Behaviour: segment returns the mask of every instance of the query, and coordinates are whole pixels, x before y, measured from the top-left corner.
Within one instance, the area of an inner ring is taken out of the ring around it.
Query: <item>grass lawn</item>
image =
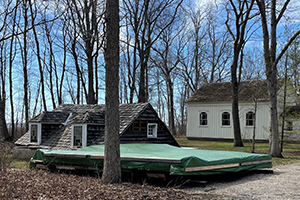
[[[24,161],[12,160],[12,163],[11,161],[10,166],[14,168],[29,169],[29,161]]]
[[[212,150],[233,151],[237,151],[246,152],[250,153],[252,144],[248,142],[244,142],[244,147],[233,147],[233,142],[208,141],[204,141],[188,140],[184,137],[178,137],[176,139],[180,146],[185,147],[192,147],[202,149]],[[285,144],[284,145],[283,154],[284,158],[273,158],[273,164],[274,166],[279,165],[283,165],[295,163],[300,163],[300,144],[293,144],[287,143]],[[269,151],[269,144],[267,143],[256,143],[255,146],[255,152],[258,153],[263,153],[267,154]]]

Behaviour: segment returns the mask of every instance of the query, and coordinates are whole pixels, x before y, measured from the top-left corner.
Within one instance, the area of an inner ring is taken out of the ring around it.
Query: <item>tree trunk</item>
[[[15,136],[15,122],[14,109],[13,92],[13,77],[12,72],[13,62],[16,55],[16,53],[14,50],[14,35],[11,39],[10,43],[9,58],[9,81],[10,89],[9,87],[10,94],[10,98],[11,116],[11,140],[13,140]],[[13,17],[13,24],[17,23],[16,22],[17,9],[15,9]],[[12,31],[13,36],[15,33],[15,26],[13,26]]]
[[[242,147],[244,146],[242,141],[240,127],[239,111],[238,104],[238,84],[235,75],[235,80],[233,77],[232,84],[233,95],[232,100],[232,111],[233,119],[234,137],[234,146],[237,147]]]
[[[56,82],[57,87],[57,91],[58,105],[61,105],[63,102],[63,92],[62,94],[63,87],[63,83],[65,76],[66,69],[67,55],[67,47],[68,49],[66,38],[67,38],[66,35],[65,30],[68,22],[63,21],[63,27],[62,25],[63,32],[62,30],[63,36],[63,61],[61,69],[62,70],[60,78],[60,82],[59,80],[59,76],[57,70],[56,71],[56,78],[57,84]]]
[[[233,62],[231,68],[231,72],[232,92],[232,116],[233,120],[234,136],[234,146],[237,147],[242,147],[244,146],[242,141],[241,134],[240,126],[239,111],[239,100],[238,95],[239,91],[238,88],[239,84],[237,80],[237,72],[238,62],[239,52],[238,47],[235,43],[234,52]]]
[[[0,100],[0,137],[2,137],[6,140],[10,140],[10,135],[9,135],[6,123],[5,116],[5,100],[1,99]]]
[[[145,89],[146,91],[145,84],[145,70],[146,66],[144,65],[147,65],[143,62],[141,63],[140,74],[139,90],[138,102],[141,103],[145,103],[146,101],[146,93]]]
[[[283,109],[282,107],[283,112],[281,116],[282,116],[282,123],[281,130],[281,134],[280,149],[281,153],[283,152],[284,138],[284,129],[285,125],[286,109],[286,104],[287,88],[287,79],[288,79],[287,75],[288,67],[288,53],[286,56],[285,65],[285,69],[284,86],[283,103]]]
[[[276,52],[276,45],[277,41],[276,34],[278,19],[276,19],[276,0],[271,0],[271,24],[270,28],[272,33],[269,36],[268,22],[266,13],[265,2],[264,0],[261,1],[257,0],[256,1],[260,11],[261,20],[263,36],[263,40],[264,56],[266,71],[267,80],[269,96],[270,108],[270,154],[274,157],[283,157],[280,150],[279,139],[278,121],[277,106],[277,73]],[[283,12],[284,10],[280,11]],[[271,40],[271,45],[270,43]]]
[[[45,27],[45,31],[48,44],[49,50],[49,62],[48,66],[49,80],[49,86],[52,103],[52,106],[54,110],[56,107],[55,96],[54,91],[53,76],[53,69],[57,69],[56,68],[55,58],[53,50],[53,44],[52,46],[53,41],[51,39],[51,27],[52,26],[48,27],[47,22],[44,27]],[[57,72],[55,71],[54,71],[55,74]],[[56,87],[58,88],[58,84]],[[56,80],[55,81],[56,83]]]
[[[13,85],[12,68],[13,62],[12,55],[10,55],[9,74],[9,78],[10,88],[9,87],[10,94],[10,99],[11,115],[11,139],[13,140],[15,136],[15,124],[14,117],[15,119],[14,113],[14,109],[13,92]],[[13,38],[15,37],[12,37],[11,42],[10,54],[12,53]]]
[[[99,86],[98,71],[98,50],[95,54],[94,64],[95,68],[94,76],[95,80],[95,91],[94,104],[97,104],[99,99],[99,92],[98,88]],[[98,44],[97,45],[98,47]]]
[[[255,99],[254,106],[254,117],[253,121],[254,119],[253,129],[252,144],[252,146],[251,153],[255,153],[255,145],[256,129],[256,124],[257,108],[258,101],[259,100]]]
[[[176,135],[175,120],[174,121],[175,116],[174,111],[174,96],[173,87],[173,83],[171,79],[170,75],[168,75],[167,79],[167,83],[169,94],[169,98],[168,96],[169,102],[168,106],[169,114],[169,127],[171,134]]]
[[[92,54],[92,50],[88,50],[88,51],[90,55],[86,56],[88,57],[88,93],[87,104],[95,104],[96,102],[95,98],[94,83],[94,72],[93,61],[93,57],[91,56]],[[92,48],[91,46],[90,48]]]
[[[276,73],[272,73],[267,79],[269,93],[270,103],[271,116],[270,129],[270,154],[274,157],[282,157],[282,155],[280,149],[279,132],[278,127],[278,123],[277,104],[277,77]]]
[[[278,126],[277,100],[277,67],[275,63],[276,57],[277,37],[277,33],[276,4],[276,0],[272,0],[271,3],[271,36],[270,57],[271,57],[269,65],[267,65],[267,70],[266,68],[267,75],[267,79],[269,94],[270,101],[271,117],[271,131],[270,154],[274,157],[282,157],[282,155],[280,149],[279,133]]]
[[[28,62],[27,57],[28,57],[27,48],[27,33],[25,30],[27,29],[28,23],[28,19],[27,15],[28,9],[27,1],[23,1],[23,5],[24,21],[23,43],[23,57],[22,61],[23,67],[23,73],[24,81],[23,85],[24,91],[24,103],[25,121],[25,131],[28,131],[29,129],[29,123],[28,125],[29,117],[29,105],[28,88],[29,84],[28,79],[28,73],[27,66]]]
[[[231,35],[234,41],[234,52],[233,59],[231,67],[231,71],[232,93],[232,109],[234,133],[234,146],[238,146],[242,147],[243,143],[241,137],[240,123],[239,119],[238,92],[239,94],[238,86],[237,69],[239,68],[240,75],[242,70],[242,65],[243,59],[238,66],[239,56],[242,51],[242,49],[245,44],[245,37],[246,37],[245,33],[250,30],[246,30],[248,21],[250,21],[252,17],[250,14],[255,0],[247,1],[243,1],[239,2],[239,7],[231,0],[229,2],[232,8],[227,10],[227,21],[225,22],[227,29]],[[231,27],[228,23],[230,19],[230,10],[234,10],[234,16],[235,30],[232,32]]]
[[[107,41],[107,45],[105,53],[106,71],[106,76],[105,80],[106,86],[106,92],[105,101],[106,105],[105,118],[105,153],[104,160],[103,175],[102,179],[104,183],[119,183],[121,180],[121,171],[119,139],[119,0],[108,0],[106,4],[107,36],[106,34]]]
[[[38,38],[38,37],[35,26],[34,27],[35,21],[35,17],[36,13],[34,13],[33,6],[30,0],[29,2],[29,6],[31,15],[32,31],[33,29],[34,38],[36,45],[36,50],[37,58],[39,69],[40,75],[41,89],[42,99],[44,111],[47,111],[46,96],[45,92],[44,77],[44,72],[41,55],[40,54],[40,44]]]

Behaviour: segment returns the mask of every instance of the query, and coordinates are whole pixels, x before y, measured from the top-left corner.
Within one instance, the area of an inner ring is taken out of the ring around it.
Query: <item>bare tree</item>
[[[5,54],[7,50],[5,45],[4,42],[0,42],[0,82],[1,80],[0,87],[0,137],[2,137],[6,140],[10,140],[10,136],[7,129],[6,120],[5,106],[6,100],[6,88],[5,90],[6,82],[6,73],[7,67],[6,58]]]
[[[263,94],[264,90],[265,87],[261,87],[260,81],[249,81],[248,83],[250,87],[244,86],[245,89],[244,90],[248,92],[245,94],[247,97],[252,103],[253,108],[251,112],[250,112],[245,115],[249,115],[248,118],[249,121],[247,123],[254,123],[250,125],[254,126],[253,127],[252,132],[252,136],[251,143],[252,141],[251,152],[254,153],[255,151],[255,146],[256,128],[256,122],[257,124],[256,118],[257,114],[257,110],[260,109],[260,99],[262,98],[261,94]],[[249,122],[251,121],[252,119],[252,122]]]
[[[288,73],[289,71],[288,76],[293,82],[293,87],[297,90],[295,91],[299,93],[300,89],[300,78],[299,80],[300,72],[300,67],[299,69],[300,63],[300,39],[298,36],[297,38],[292,44],[288,53],[288,64],[289,68]]]
[[[36,4],[34,4],[30,1],[28,1],[30,13],[31,15],[31,24],[33,32],[35,42],[37,62],[38,62],[40,77],[41,89],[41,93],[42,97],[43,107],[44,111],[47,111],[46,95],[45,91],[44,72],[44,66],[42,62],[42,58],[41,54],[40,43],[38,36],[37,29],[36,31],[36,26],[34,26],[37,15],[37,13],[38,9]]]
[[[12,70],[13,66],[13,62],[16,56],[16,51],[15,38],[14,34],[15,36],[16,29],[14,25],[11,31],[12,31],[13,38],[12,36],[10,40],[9,55],[9,84],[10,98],[11,116],[11,137],[10,135],[11,140],[13,140],[15,136],[15,119],[14,106],[13,87],[13,74]],[[17,13],[18,9],[15,9],[12,16],[12,23],[14,24],[16,23]],[[18,2],[16,2],[16,5],[18,5]]]
[[[194,5],[190,5],[184,9],[186,16],[186,29],[190,29],[189,33],[184,33],[189,36],[185,40],[187,40],[186,44],[186,53],[181,57],[180,61],[183,66],[183,75],[186,82],[187,82],[190,89],[193,93],[206,81],[201,74],[201,71],[204,66],[203,60],[205,48],[203,44],[204,44],[204,40],[206,33],[204,29],[205,19],[206,12],[202,11],[198,6],[194,10]],[[191,45],[187,45],[187,44],[191,43]],[[189,26],[192,27],[193,28],[189,28]],[[182,41],[185,42],[183,38]],[[191,21],[191,25],[189,25],[190,23]]]
[[[255,0],[247,0],[234,2],[233,0],[229,0],[230,7],[227,11],[227,19],[226,24],[227,28],[231,35],[234,41],[234,46],[233,59],[231,67],[231,71],[232,93],[232,113],[233,117],[234,137],[234,146],[240,146],[240,147],[244,146],[242,141],[241,134],[239,117],[238,96],[238,91],[239,93],[238,86],[239,84],[237,76],[237,71],[239,67],[239,57],[245,44],[246,38],[247,25],[251,18],[252,18],[251,13]],[[234,32],[230,26],[229,22],[231,15],[232,11],[234,18],[233,17],[234,24]],[[242,57],[240,62],[242,63]],[[241,69],[240,72],[241,74]]]
[[[264,77],[264,73],[265,75],[263,64],[264,66],[263,56],[263,52],[261,48],[256,46],[251,46],[251,48],[245,48],[243,51],[244,56],[243,57],[243,68],[242,73],[239,74],[241,80],[245,81],[246,80],[261,79],[265,79]]]
[[[299,29],[288,41],[284,46],[278,54],[277,51],[277,33],[278,25],[284,14],[290,2],[290,0],[283,1],[280,10],[276,5],[277,0],[270,0],[270,20],[267,19],[268,8],[265,0],[256,0],[257,4],[259,8],[263,35],[263,42],[264,56],[266,72],[268,87],[270,103],[270,109],[271,113],[270,120],[270,135],[271,133],[270,142],[270,154],[274,157],[282,157],[280,147],[278,123],[277,102],[277,72],[278,74],[277,65],[278,63],[288,48],[297,37],[300,33]]]
[[[186,115],[187,109],[186,111],[186,106],[185,102],[188,97],[188,87],[186,82],[185,84],[181,85],[181,87],[179,89],[179,94],[180,110],[179,115],[178,126],[179,134],[185,134],[186,132],[186,124],[187,118],[186,120],[187,113]]]
[[[140,67],[139,82],[138,102],[148,102],[148,75],[148,62],[150,58],[151,52],[151,48],[165,29],[170,26],[173,22],[177,14],[179,8],[183,0],[169,0],[165,1],[157,0],[143,0],[133,1],[127,0],[129,1],[124,1],[125,11],[130,13],[129,17],[130,17],[129,23],[132,28],[134,36],[134,51],[137,51],[139,58],[139,64],[134,56],[133,63],[135,67],[138,63]],[[168,21],[165,20],[167,17]]]
[[[186,34],[186,39],[182,39],[182,44],[186,43],[186,48],[181,57],[180,61],[183,66],[182,69],[182,75],[188,84],[190,91],[194,93],[202,84],[210,82],[219,82],[227,78],[229,74],[228,71],[228,66],[231,59],[231,45],[229,39],[229,35],[225,30],[224,20],[219,19],[220,13],[214,4],[210,3],[196,7],[192,4],[185,7],[184,11],[186,23],[185,28],[187,30]]]
[[[97,84],[95,88],[94,77],[97,77],[95,66],[96,61],[99,51],[102,46],[103,42],[103,37],[99,37],[99,26],[102,19],[104,13],[102,8],[100,7],[102,4],[96,0],[86,0],[82,1],[76,0],[71,1],[66,1],[70,12],[70,19],[72,19],[74,35],[75,36],[73,45],[77,45],[76,50],[83,49],[85,57],[87,67],[88,79],[88,90],[86,98],[86,102],[89,104],[93,104],[97,103],[98,99],[95,90],[99,89]],[[76,66],[77,71],[79,72],[79,68],[80,67]],[[78,36],[82,41],[77,40]],[[77,55],[73,56],[77,59]],[[101,40],[101,42],[98,41]],[[74,48],[71,49],[74,50]],[[80,80],[83,81],[83,79]]]
[[[28,55],[27,42],[28,44],[27,37],[27,30],[26,32],[28,25],[28,10],[29,8],[26,0],[23,0],[22,3],[22,10],[24,21],[24,25],[23,32],[22,37],[23,35],[23,47],[21,51],[22,57],[23,73],[24,83],[23,81],[24,97],[24,102],[25,122],[26,131],[29,130],[29,123],[28,125],[29,117],[29,96],[28,92],[29,88],[28,73],[28,65],[27,67],[28,61]]]
[[[179,63],[179,56],[182,50],[183,50],[182,45],[178,44],[177,37],[181,32],[182,29],[177,27],[181,25],[179,23],[174,26],[169,26],[161,35],[157,42],[157,45],[153,45],[153,49],[156,55],[151,58],[151,62],[153,62],[161,71],[164,76],[167,88],[167,92],[168,118],[169,123],[168,123],[170,131],[173,135],[176,135],[175,120],[174,96],[174,85],[176,74],[177,68]]]
[[[119,82],[119,39],[119,0],[110,0],[106,2],[106,40],[105,59],[106,65],[105,82],[106,87],[105,102],[106,106],[105,117],[105,151],[103,173],[102,180],[106,183],[119,183],[121,180],[121,169],[119,139]]]
[[[7,66],[12,65],[10,65],[10,61],[8,63],[7,60],[14,60],[13,59],[13,54],[7,55],[7,52],[9,52],[8,47],[7,40],[15,36],[15,33],[10,31],[9,26],[9,24],[13,22],[15,19],[16,10],[19,4],[11,0],[5,0],[7,1],[2,1],[0,4],[3,8],[0,12],[0,18],[2,19],[0,23],[0,32],[1,36],[0,37],[0,137],[4,137],[4,139],[8,140],[12,139],[8,132],[6,122],[6,114],[5,110],[6,98],[6,76]],[[12,78],[12,74],[10,73],[9,77]],[[10,93],[12,94],[12,92],[10,89]],[[11,19],[11,15],[12,17],[14,19]],[[11,67],[10,69],[9,71],[11,72]],[[9,45],[12,47],[13,43],[12,45]]]
[[[68,22],[65,20],[61,19],[60,21],[62,22],[62,30],[61,43],[61,47],[63,52],[63,56],[62,61],[59,68],[61,69],[61,73],[59,75],[58,70],[59,69],[55,69],[56,85],[56,92],[59,106],[60,105],[63,103],[63,92],[64,80],[66,75],[67,59],[68,58],[67,53],[68,52],[67,50],[70,43],[70,39],[68,40],[67,34],[65,30],[66,30],[68,26]],[[55,67],[57,67],[56,64]]]
[[[207,30],[207,39],[205,40],[208,44],[209,48],[206,48],[204,58],[208,60],[207,64],[209,68],[210,73],[207,77],[207,82],[220,82],[227,77],[227,72],[229,76],[229,74],[227,69],[231,60],[232,54],[232,46],[230,43],[230,34],[226,31],[224,31],[225,26],[219,26],[224,23],[219,18],[219,12],[213,4],[209,4],[207,8],[211,11],[208,12],[206,17],[207,25],[206,32]]]
[[[56,81],[54,81],[54,77],[53,77],[55,72],[52,72],[56,69],[56,65],[55,58],[53,48],[53,40],[51,34],[52,28],[54,24],[53,22],[51,23],[47,23],[43,24],[43,30],[45,34],[47,43],[46,44],[44,50],[44,56],[43,60],[44,64],[49,76],[48,81],[49,79],[48,83],[46,80],[46,85],[48,85],[50,94],[51,96],[53,110],[54,109],[56,108],[56,101],[54,93],[54,83],[56,83]],[[45,18],[44,20],[46,21],[46,14],[44,14],[43,18]]]
[[[139,12],[124,12],[126,13],[124,17],[125,22],[124,26],[125,28],[124,33],[126,36],[126,41],[123,41],[124,45],[123,50],[124,55],[123,56],[124,67],[126,67],[127,75],[126,84],[129,90],[129,103],[133,103],[133,101],[134,97],[137,92],[136,84],[137,80],[137,71],[139,66],[137,58],[137,41],[138,35],[132,36],[130,33],[130,27],[132,27],[135,31],[132,32],[137,32],[138,24],[137,26],[138,21],[138,17],[134,16]],[[126,1],[122,1],[125,5],[124,7],[126,7]],[[134,44],[133,45],[130,43],[134,42]],[[134,19],[134,22],[132,22],[132,19]]]

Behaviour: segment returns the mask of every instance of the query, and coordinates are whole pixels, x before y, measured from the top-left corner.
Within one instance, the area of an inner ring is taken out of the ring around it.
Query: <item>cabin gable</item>
[[[150,104],[138,115],[138,117],[131,124],[120,136],[120,142],[121,144],[126,143],[158,143],[169,144],[175,146],[179,146],[179,145],[170,132],[164,123],[161,121],[156,112]],[[157,124],[156,136],[149,136],[149,130],[148,126],[152,124],[153,125]]]

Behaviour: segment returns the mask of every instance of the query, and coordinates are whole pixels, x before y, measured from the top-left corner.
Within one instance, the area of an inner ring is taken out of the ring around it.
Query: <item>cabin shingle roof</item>
[[[52,111],[53,112],[45,111],[47,112],[43,112],[30,120],[30,122],[37,122],[50,123],[48,122],[55,123],[62,123],[66,121],[69,115],[69,113],[62,112],[58,112]]]
[[[44,112],[38,115],[28,122],[35,123],[42,123],[61,124],[61,127],[56,131],[46,140],[42,142],[39,148],[67,149],[69,149],[71,145],[72,125],[75,124],[96,124],[105,125],[105,105],[85,105],[63,104],[58,107],[52,111]],[[120,120],[120,130],[119,134],[122,134],[148,106],[152,106],[148,103],[138,103],[134,104],[119,104]],[[15,144],[20,145],[29,146],[29,132],[28,130],[22,137],[17,140]],[[105,140],[102,138],[98,138],[94,141],[97,142]]]
[[[232,86],[231,82],[224,82],[222,83],[209,83],[205,84],[199,89],[190,97],[186,100],[187,103],[194,102],[201,102],[205,103],[212,102],[231,102],[232,100]],[[268,90],[267,81],[265,80],[252,80],[250,81],[244,81],[239,83],[239,101],[248,101],[254,98],[259,101],[268,101],[269,99],[268,94]],[[278,88],[282,85],[282,81],[280,79],[278,82]]]

